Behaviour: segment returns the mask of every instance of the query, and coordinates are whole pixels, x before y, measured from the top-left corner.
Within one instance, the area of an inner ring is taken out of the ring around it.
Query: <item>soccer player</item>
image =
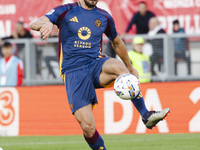
[[[113,81],[121,74],[130,73],[139,78],[137,71],[132,66],[124,44],[118,36],[113,19],[106,11],[101,9],[96,6],[98,0],[81,0],[74,3],[59,6],[53,9],[48,13],[40,18],[31,22],[30,27],[32,29],[40,32],[44,40],[48,38],[52,32],[53,24],[57,25],[59,29],[59,45],[58,49],[60,69],[61,76],[64,80],[68,98],[70,108],[73,114],[82,128],[85,139],[89,145],[94,150],[106,150],[103,139],[102,138],[96,129],[94,117],[92,111],[93,107],[97,102],[95,91],[96,88],[106,87],[112,85]],[[143,121],[147,128],[152,128],[170,112],[168,108],[162,111],[157,112],[155,111],[148,111],[144,103],[143,97],[140,93],[137,97],[131,100],[143,118]],[[123,61],[123,63],[115,59],[101,56],[102,46],[102,35],[104,32],[111,41],[114,49]]]

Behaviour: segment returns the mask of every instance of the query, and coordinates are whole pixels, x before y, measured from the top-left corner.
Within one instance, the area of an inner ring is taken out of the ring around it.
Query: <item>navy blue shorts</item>
[[[66,88],[69,105],[72,112],[73,113],[77,110],[81,108],[90,104],[94,105],[94,104],[98,103],[95,91],[95,88],[102,88],[101,84],[100,86],[99,76],[101,72],[102,67],[105,62],[105,61],[109,59],[109,57],[105,57],[101,58],[98,58],[96,59],[86,67],[83,69],[77,70],[67,73],[64,75],[65,79],[65,86]]]

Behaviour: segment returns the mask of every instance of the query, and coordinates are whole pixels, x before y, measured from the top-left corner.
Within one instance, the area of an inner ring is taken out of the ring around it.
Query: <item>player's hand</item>
[[[137,77],[139,80],[139,75],[137,70],[133,68],[130,70],[130,73]]]
[[[132,68],[130,72],[132,74],[137,77],[138,81],[139,79],[139,75],[137,70],[133,68]],[[139,86],[140,88],[140,84],[139,82]]]
[[[51,34],[53,28],[53,24],[50,22],[46,22],[42,27],[40,30],[41,35],[43,40],[47,40]]]

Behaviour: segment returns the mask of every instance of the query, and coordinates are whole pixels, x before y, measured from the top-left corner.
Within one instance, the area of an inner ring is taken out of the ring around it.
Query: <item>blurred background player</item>
[[[163,61],[163,39],[161,38],[155,38],[154,40],[154,36],[156,36],[158,34],[165,34],[165,32],[160,24],[159,20],[155,17],[154,17],[149,20],[149,30],[148,34],[150,37],[151,38],[147,41],[152,45],[153,49],[153,53],[150,58],[151,62],[151,69],[152,75],[156,75],[156,72],[154,70],[154,66],[157,62],[158,65],[158,68],[160,72],[161,70],[161,65]]]
[[[0,86],[18,86],[22,85],[23,81],[23,65],[22,61],[18,58],[16,56],[12,55],[12,47],[11,43],[7,42],[5,42],[2,47],[3,58],[0,59]]]
[[[144,43],[144,39],[141,37],[135,37],[133,40],[133,50],[129,51],[128,54],[131,61],[131,63],[133,66],[138,72],[140,77],[139,80],[140,83],[144,83],[151,82],[151,75],[150,64],[150,60],[149,56],[148,56],[144,54],[143,54],[142,50]]]

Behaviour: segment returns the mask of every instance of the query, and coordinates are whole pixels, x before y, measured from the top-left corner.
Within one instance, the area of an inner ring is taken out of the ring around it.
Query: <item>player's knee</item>
[[[83,122],[81,125],[82,129],[84,133],[85,134],[90,137],[91,136],[93,135],[96,129],[94,124],[89,122]]]

